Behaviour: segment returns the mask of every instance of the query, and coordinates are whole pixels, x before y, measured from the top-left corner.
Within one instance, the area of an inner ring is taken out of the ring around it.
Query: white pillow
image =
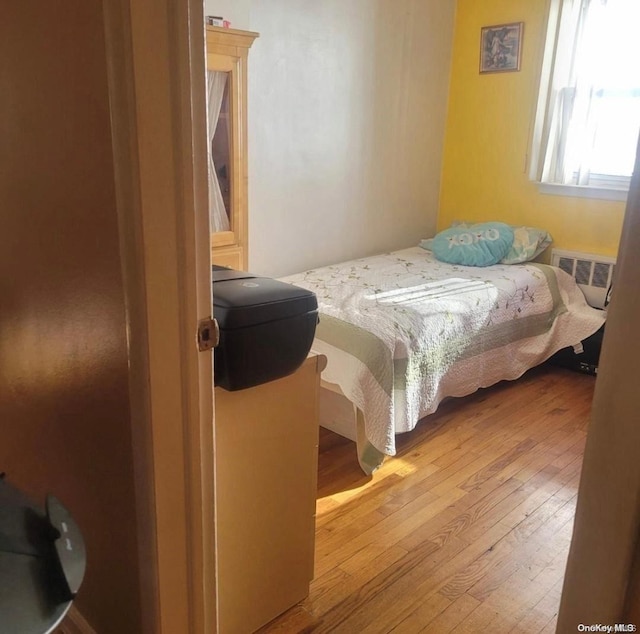
[[[504,264],[515,264],[529,261],[534,259],[544,251],[552,243],[552,238],[550,234],[544,230],[532,227],[522,226],[512,226],[514,234],[514,240],[511,248],[500,262]]]

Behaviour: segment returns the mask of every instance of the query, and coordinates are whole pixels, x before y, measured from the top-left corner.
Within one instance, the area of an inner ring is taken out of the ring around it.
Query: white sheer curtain
[[[640,17],[640,0],[563,0],[562,15],[556,48],[552,85],[552,108],[543,176],[544,181],[562,184],[591,185],[594,178],[628,181],[633,168],[640,116],[640,39],[636,32]]]
[[[208,139],[208,153],[209,209],[211,226],[213,231],[226,231],[230,229],[230,224],[221,191],[212,153],[212,144],[219,117],[228,75],[224,72],[212,71],[207,71],[207,86],[208,98],[207,117]]]

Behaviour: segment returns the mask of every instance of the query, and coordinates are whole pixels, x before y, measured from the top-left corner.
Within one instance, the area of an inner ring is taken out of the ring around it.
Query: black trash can
[[[600,355],[604,334],[605,324],[599,330],[581,342],[581,350],[576,350],[572,347],[562,349],[549,358],[549,363],[576,371],[597,376]]]
[[[317,299],[313,292],[284,282],[214,265],[212,269],[214,315],[220,328],[220,341],[214,352],[215,371],[214,376],[215,385],[231,390],[244,389],[289,375],[299,367],[308,355],[314,338],[318,318]]]

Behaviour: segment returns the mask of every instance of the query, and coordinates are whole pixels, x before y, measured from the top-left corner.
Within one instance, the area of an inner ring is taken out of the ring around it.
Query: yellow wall
[[[545,30],[548,0],[458,0],[442,178],[438,228],[443,229],[454,220],[499,220],[542,227],[553,235],[555,247],[609,255],[616,255],[622,225],[625,203],[541,194],[527,175],[527,153],[534,114]],[[480,75],[478,71],[480,30],[482,26],[524,21],[523,53],[521,71]]]

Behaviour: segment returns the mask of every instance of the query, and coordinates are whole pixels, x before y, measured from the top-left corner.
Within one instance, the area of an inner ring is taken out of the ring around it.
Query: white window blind
[[[542,183],[627,191],[634,164],[640,121],[640,0],[554,0],[551,5],[532,150],[531,177]]]

